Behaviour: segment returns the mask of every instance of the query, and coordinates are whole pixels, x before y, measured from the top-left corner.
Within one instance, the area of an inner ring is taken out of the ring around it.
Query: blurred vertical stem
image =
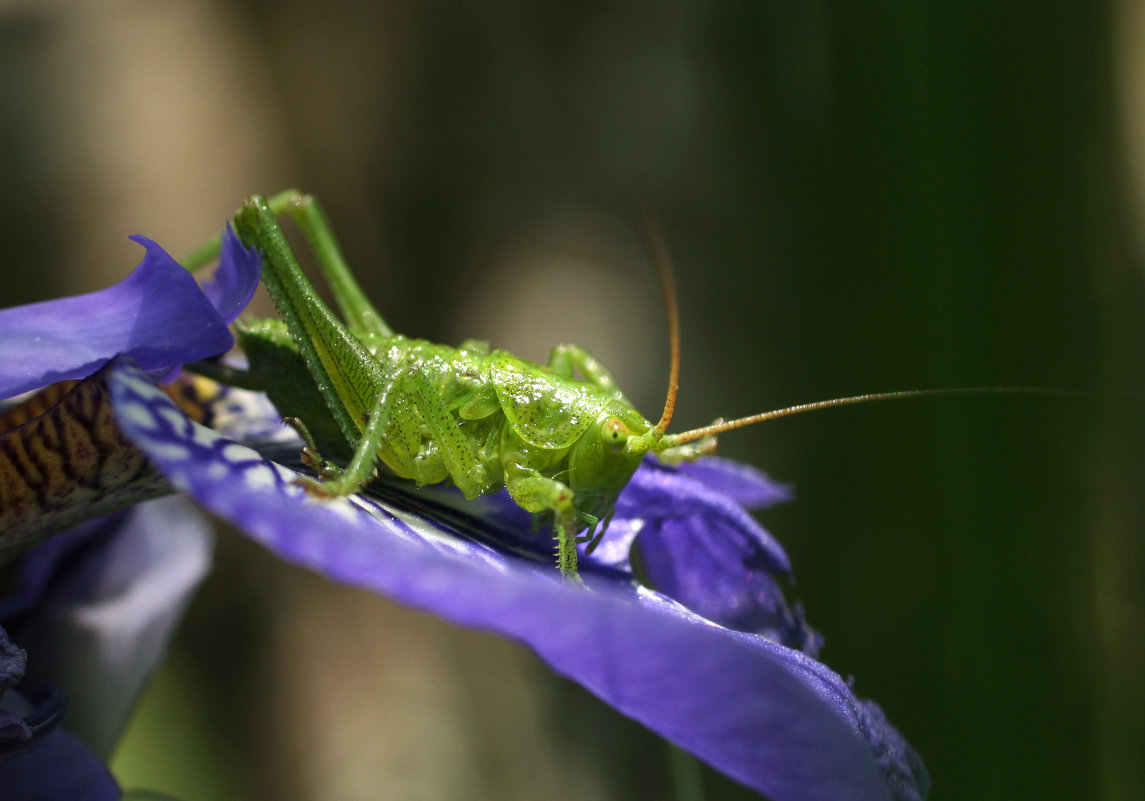
[[[665,748],[671,774],[671,781],[674,792],[675,801],[704,801],[705,796],[703,787],[702,768],[699,762],[696,758],[677,747],[665,741]]]
[[[1140,486],[1145,472],[1145,419],[1140,404],[1110,401],[1103,415],[1098,448],[1100,467],[1093,472],[1090,530],[1090,560],[1094,590],[1093,609],[1100,661],[1096,704],[1101,796],[1108,801],[1125,801],[1145,797],[1145,762],[1139,755],[1145,737],[1145,595],[1141,590],[1145,569],[1145,540],[1142,536],[1145,502]],[[1145,248],[1145,146],[1145,50],[1140,45],[1145,26],[1145,4],[1124,1],[1114,4],[1110,32],[1118,73],[1110,105],[1115,108],[1119,130],[1110,131],[1110,143],[1095,150],[1094,159],[1105,179],[1090,189],[1092,240],[1106,244],[1096,255],[1102,267],[1098,289],[1112,310],[1102,320],[1102,368],[1105,385],[1115,390],[1142,385],[1142,345],[1145,341],[1145,276],[1141,269]]]

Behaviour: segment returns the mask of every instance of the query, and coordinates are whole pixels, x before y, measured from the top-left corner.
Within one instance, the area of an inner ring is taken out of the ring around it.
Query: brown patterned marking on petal
[[[6,560],[39,539],[87,520],[171,491],[167,484],[142,454],[118,430],[107,390],[105,369],[80,382],[66,382],[68,386],[54,385],[3,416],[0,421],[25,419],[22,423],[0,432],[0,561]]]
[[[69,380],[47,386],[23,402],[0,415],[0,432],[4,432],[23,424],[33,418],[41,415],[56,403],[79,382],[75,380]]]

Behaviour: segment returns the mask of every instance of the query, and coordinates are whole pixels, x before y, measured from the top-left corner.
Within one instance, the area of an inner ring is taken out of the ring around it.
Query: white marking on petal
[[[151,438],[142,449],[150,456],[158,460],[188,461],[193,457],[189,448],[172,441]]]
[[[268,464],[260,463],[243,467],[241,476],[244,484],[253,491],[259,491],[277,486],[275,471]]]
[[[156,416],[164,418],[175,430],[181,432],[185,430],[184,428],[188,421],[181,411],[169,405],[165,404],[156,410]]]
[[[204,447],[210,447],[220,439],[217,433],[203,426],[197,424],[192,426],[192,438],[195,443]]]
[[[116,411],[125,422],[150,431],[156,430],[158,423],[149,407],[139,402],[126,402],[116,405]]]
[[[220,454],[221,458],[228,462],[239,464],[258,459],[257,454],[252,450],[236,443],[225,445]]]
[[[146,401],[162,400],[167,403],[172,403],[167,395],[160,390],[158,386],[143,380],[137,376],[133,376],[130,380],[130,386],[137,396]]]
[[[325,501],[327,508],[334,512],[349,522],[356,523],[360,521],[360,513],[357,507],[351,501],[351,499],[339,499],[334,501]]]
[[[361,511],[370,516],[376,525],[381,525],[386,531],[407,541],[427,546],[443,554],[478,561],[501,570],[505,569],[504,558],[499,553],[483,544],[463,537],[458,534],[414,513],[375,499],[355,498]]]

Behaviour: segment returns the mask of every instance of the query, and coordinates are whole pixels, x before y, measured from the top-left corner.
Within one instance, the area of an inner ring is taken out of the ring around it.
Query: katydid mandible
[[[318,472],[319,479],[299,479],[313,495],[331,497],[353,494],[375,477],[379,460],[395,474],[423,485],[450,481],[469,499],[504,488],[518,505],[534,515],[535,528],[551,525],[560,573],[577,582],[577,545],[587,542],[590,553],[604,535],[619,495],[648,452],[668,461],[691,460],[714,449],[714,434],[798,412],[873,400],[980,391],[1029,391],[1022,388],[984,388],[876,393],[798,405],[668,435],[677,393],[679,357],[678,317],[669,261],[660,236],[646,219],[646,245],[658,269],[668,311],[671,365],[665,408],[656,424],[646,419],[628,402],[612,375],[582,347],[557,344],[544,366],[470,339],[455,348],[395,334],[365,296],[344,261],[326,217],[312,197],[288,190],[269,199],[252,195],[235,215],[235,227],[242,241],[263,251],[263,281],[282,318],[238,324],[238,341],[250,363],[249,375],[200,363],[198,370],[226,382],[263,390],[304,440],[303,461]],[[279,215],[291,216],[306,237],[345,323],[319,297],[302,270],[280,226]],[[184,260],[188,269],[197,269],[218,254],[218,237]],[[341,468],[319,454],[340,457],[347,464]]]

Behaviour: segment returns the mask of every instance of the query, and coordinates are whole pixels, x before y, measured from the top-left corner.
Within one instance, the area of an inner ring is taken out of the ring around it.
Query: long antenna
[[[664,437],[656,450],[669,448],[707,436],[785,416],[816,410],[875,401],[916,398],[929,396],[981,394],[985,393],[1004,394],[1074,395],[1087,393],[1043,387],[1016,386],[1012,387],[980,387],[916,390],[864,394],[796,405],[715,424]]]
[[[664,410],[658,423],[649,433],[652,443],[662,439],[673,417],[679,384],[680,343],[678,306],[671,260],[661,231],[655,219],[645,206],[641,204],[642,223],[641,228],[642,238],[650,259],[656,270],[664,300],[668,323],[670,350],[670,374]]]

